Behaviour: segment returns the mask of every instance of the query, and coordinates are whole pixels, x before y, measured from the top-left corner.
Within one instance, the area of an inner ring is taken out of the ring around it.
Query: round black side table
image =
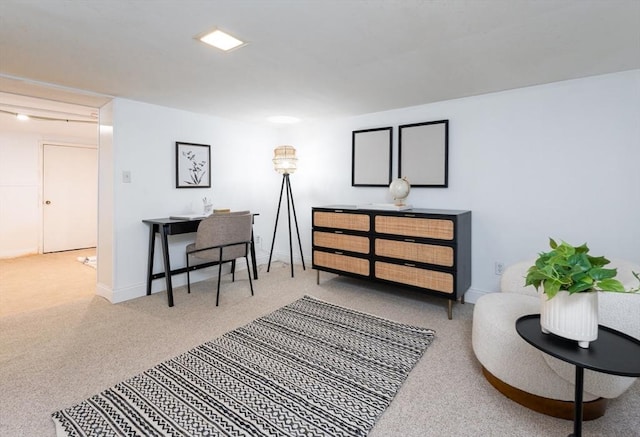
[[[590,342],[589,348],[581,348],[576,341],[567,339],[551,334],[544,334],[541,330],[539,314],[521,316],[516,322],[516,330],[523,339],[536,348],[548,354],[575,366],[574,430],[570,437],[581,437],[582,431],[584,369],[588,369],[609,374],[634,377],[640,376],[640,340],[599,324],[597,340]]]

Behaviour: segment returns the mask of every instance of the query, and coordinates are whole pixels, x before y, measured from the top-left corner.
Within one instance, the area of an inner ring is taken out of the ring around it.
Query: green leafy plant
[[[588,254],[589,250],[586,243],[580,246],[573,246],[563,241],[559,244],[550,237],[551,251],[540,253],[534,265],[528,268],[525,285],[532,285],[538,290],[542,285],[545,294],[551,299],[561,290],[567,290],[570,294],[574,293],[596,291],[627,292],[635,292],[640,291],[640,287],[632,290],[626,290],[621,282],[615,278],[618,270],[604,267],[611,262],[603,256],[595,257]],[[640,281],[639,273],[632,272],[634,276]]]

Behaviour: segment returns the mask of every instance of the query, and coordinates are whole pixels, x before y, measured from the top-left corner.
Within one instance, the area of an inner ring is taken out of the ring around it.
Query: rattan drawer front
[[[349,251],[359,253],[368,254],[370,250],[369,245],[369,238],[367,237],[325,232],[315,231],[313,233],[313,245],[323,247]]]
[[[403,241],[398,241],[382,239],[375,239],[375,255],[394,258],[449,267],[453,267],[454,263],[454,251],[452,247],[427,244]]]
[[[314,226],[321,227],[343,229],[353,230],[367,232],[370,230],[370,220],[368,215],[364,214],[338,213],[332,212],[314,211]]]
[[[405,217],[389,216],[379,215],[375,217],[375,231],[380,233],[427,238],[446,240],[454,240],[454,224],[452,220],[423,218]]]
[[[454,289],[454,279],[452,274],[423,269],[404,265],[399,265],[381,262],[375,262],[375,274],[376,278],[392,281],[400,283],[438,291],[446,293],[453,293]]]
[[[370,271],[369,266],[369,260],[337,254],[318,251],[314,251],[314,264],[324,267],[351,273],[369,276]]]

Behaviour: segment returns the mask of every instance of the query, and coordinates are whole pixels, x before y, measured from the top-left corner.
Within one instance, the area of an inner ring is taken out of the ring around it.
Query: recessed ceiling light
[[[296,117],[280,115],[281,116],[272,116],[267,118],[267,120],[273,123],[288,124],[296,123],[300,121],[300,119]]]
[[[215,47],[224,51],[228,51],[246,44],[246,43],[218,29],[201,36],[199,36],[196,38],[205,43]]]
[[[16,118],[21,121],[26,121],[30,119],[30,117],[29,116],[25,114],[19,114],[21,113],[17,114],[16,113]]]

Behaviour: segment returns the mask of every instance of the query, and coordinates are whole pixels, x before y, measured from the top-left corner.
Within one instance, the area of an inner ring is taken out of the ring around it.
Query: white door
[[[97,149],[89,147],[76,147],[45,144],[43,150],[43,253],[94,247],[97,243],[97,198],[98,166]]]

